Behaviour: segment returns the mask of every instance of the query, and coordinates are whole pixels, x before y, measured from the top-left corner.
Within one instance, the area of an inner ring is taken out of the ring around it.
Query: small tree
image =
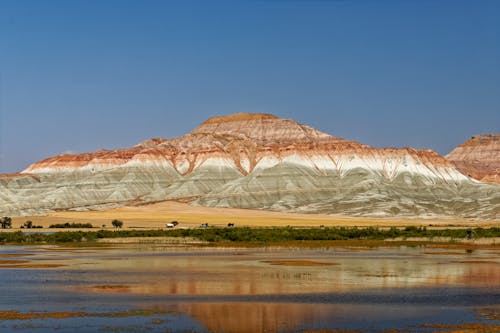
[[[25,228],[30,229],[33,227],[33,222],[29,220],[25,222],[24,225]]]
[[[119,220],[115,220],[117,219],[114,220],[110,223],[114,226],[113,227],[117,228],[121,228],[123,226],[123,222]]]
[[[4,229],[8,229],[12,227],[12,219],[9,217],[3,217],[0,221],[1,228]]]

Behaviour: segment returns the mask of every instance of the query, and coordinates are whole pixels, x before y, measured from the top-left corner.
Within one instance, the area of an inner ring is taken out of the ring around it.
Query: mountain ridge
[[[36,162],[12,178],[0,178],[0,187],[4,194],[0,196],[0,212],[14,214],[44,213],[56,209],[96,209],[133,203],[144,203],[164,200],[196,198],[191,204],[197,205],[304,212],[339,213],[357,216],[395,216],[418,217],[450,216],[477,219],[498,219],[500,212],[500,186],[480,183],[459,172],[453,164],[432,150],[418,150],[411,148],[375,148],[356,142],[333,136],[297,122],[267,114],[242,113],[209,118],[188,134],[170,139],[157,138],[145,140],[132,147],[114,150],[100,150],[92,153],[59,155]]]
[[[161,156],[170,162],[181,174],[185,175],[192,171],[195,167],[188,167],[188,172],[179,166],[181,157],[189,154],[220,153],[229,153],[234,157],[238,148],[240,153],[259,153],[271,152],[281,157],[285,157],[291,153],[313,151],[352,153],[365,153],[372,154],[378,152],[394,155],[411,155],[428,162],[434,159],[433,164],[449,167],[453,166],[432,150],[421,150],[410,148],[374,148],[357,142],[335,137],[289,119],[283,119],[267,114],[252,114],[241,113],[233,115],[213,117],[208,119],[188,134],[171,139],[157,138],[145,140],[130,148],[110,150],[99,150],[93,153],[71,154],[63,154],[45,159],[31,165],[20,173],[31,173],[46,172],[49,167],[56,167],[60,164],[67,167],[84,167],[85,162],[97,165],[120,165],[136,158],[140,160],[142,155]],[[253,168],[240,172],[247,175]],[[252,161],[255,166],[261,159]],[[243,123],[237,126],[230,126],[235,123]],[[266,124],[261,122],[270,121]]]

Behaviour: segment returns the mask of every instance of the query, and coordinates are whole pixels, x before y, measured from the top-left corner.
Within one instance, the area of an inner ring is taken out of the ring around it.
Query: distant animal
[[[208,227],[208,223],[202,223],[201,226],[201,228],[207,228]]]
[[[230,227],[234,227],[234,223],[228,223],[227,226]]]

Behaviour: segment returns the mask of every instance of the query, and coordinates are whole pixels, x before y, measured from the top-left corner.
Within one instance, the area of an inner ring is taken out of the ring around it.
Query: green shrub
[[[3,229],[10,229],[12,226],[12,218],[10,217],[2,217],[4,218],[0,219],[0,227]]]
[[[113,226],[114,227],[118,229],[118,228],[122,228],[123,224],[123,222],[119,220],[115,220],[117,219],[114,220],[111,222]]]
[[[74,229],[81,228],[93,228],[93,225],[89,223],[67,223],[69,222],[62,224],[53,224],[48,227],[51,228],[76,228]]]

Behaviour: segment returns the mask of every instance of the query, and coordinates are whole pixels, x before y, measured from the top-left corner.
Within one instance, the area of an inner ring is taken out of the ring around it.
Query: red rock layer
[[[487,182],[500,183],[500,134],[487,134],[485,135],[476,135],[456,148],[444,157],[448,160],[461,172],[469,176],[478,180]]]
[[[393,148],[377,149],[355,142],[335,137],[288,119],[283,119],[267,114],[242,114],[210,118],[189,134],[169,140],[158,138],[146,140],[131,148],[116,150],[101,150],[96,152],[73,155],[60,155],[37,162],[26,169],[24,173],[34,173],[82,168],[107,167],[117,166],[134,161],[142,163],[166,163],[185,176],[209,159],[216,159],[234,167],[243,175],[247,175],[264,159],[282,159],[295,156],[308,160],[325,158],[336,164],[341,157],[357,156],[362,158],[380,169],[380,161],[388,159],[398,159],[402,162],[409,156],[419,163],[434,169],[438,167],[453,168],[451,164],[436,153],[429,150],[418,150],[407,148],[399,149]]]

